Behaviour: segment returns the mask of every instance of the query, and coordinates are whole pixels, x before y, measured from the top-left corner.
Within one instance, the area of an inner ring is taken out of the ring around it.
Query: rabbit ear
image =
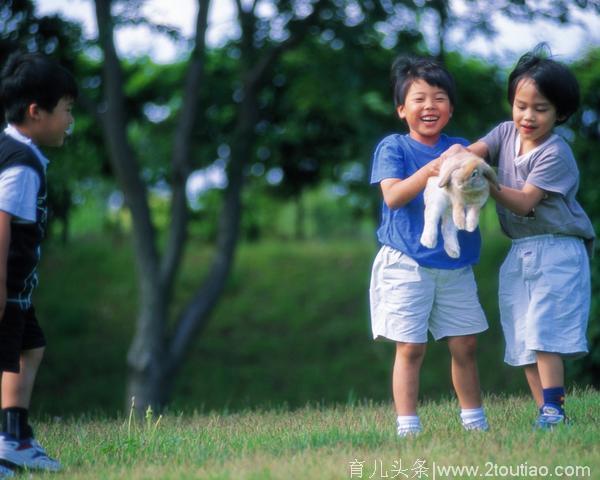
[[[464,157],[464,152],[459,152],[454,154],[453,154],[443,160],[440,169],[440,180],[438,184],[439,187],[442,188],[446,187],[450,182],[452,173],[463,165]]]
[[[474,171],[482,162],[478,157],[472,156],[464,161],[461,167],[461,179],[463,182],[467,181]]]
[[[493,185],[499,190],[500,190],[500,185],[499,185],[496,173],[490,165],[484,162],[483,161],[482,168],[482,172],[483,176],[487,179],[489,183]]]
[[[446,187],[449,183],[451,178],[451,174],[456,170],[460,168],[460,164],[456,163],[455,164],[449,167],[445,172],[443,176],[442,175],[438,184],[439,187],[442,188]]]

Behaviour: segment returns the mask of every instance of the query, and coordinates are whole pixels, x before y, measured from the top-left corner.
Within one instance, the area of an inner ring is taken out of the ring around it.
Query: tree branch
[[[95,0],[100,44],[104,54],[103,71],[104,102],[101,112],[103,131],[110,153],[109,157],[132,216],[134,248],[139,281],[141,310],[138,316],[136,334],[128,356],[129,363],[138,370],[147,369],[152,357],[146,353],[153,348],[160,348],[159,344],[164,330],[164,318],[157,314],[161,308],[158,263],[158,256],[155,243],[155,230],[151,220],[146,187],[140,176],[138,163],[127,138],[127,125],[123,87],[123,74],[114,43],[110,0]]]
[[[169,347],[169,364],[166,369],[173,374],[183,360],[191,341],[208,323],[209,316],[224,288],[232,263],[238,236],[241,213],[241,195],[244,177],[243,172],[245,163],[255,141],[255,126],[259,118],[258,97],[261,89],[269,77],[268,73],[273,64],[282,53],[296,45],[302,39],[302,34],[293,34],[287,40],[268,50],[253,67],[242,75],[244,96],[239,109],[236,131],[232,143],[232,152],[228,172],[228,184],[220,221],[216,252],[206,279],[180,317]],[[253,28],[254,24],[241,8],[241,0],[236,0],[239,8],[238,12],[242,29],[242,58],[252,58],[252,52],[243,50],[252,48]],[[310,22],[316,13],[314,10],[312,15],[298,22]]]
[[[154,270],[157,265],[157,255],[154,243],[154,232],[147,200],[146,188],[140,177],[137,160],[130,146],[126,135],[127,127],[123,86],[124,82],[121,66],[114,46],[112,20],[110,10],[111,0],[96,0],[96,9],[100,41],[104,54],[103,70],[105,111],[101,113],[105,136],[111,153],[110,157],[117,176],[132,214],[132,221],[135,225],[134,232],[137,247],[143,257],[152,262]]]
[[[295,26],[302,25],[303,28],[291,32],[290,36],[284,41],[270,48],[266,53],[256,64],[253,69],[248,72],[246,85],[252,89],[260,89],[262,85],[269,78],[266,74],[274,63],[282,54],[298,45],[306,36],[308,32],[310,24],[318,17],[319,11],[319,4],[314,6],[312,13],[303,19],[299,20],[291,20],[289,28],[293,30]]]
[[[219,223],[219,230],[215,256],[205,280],[183,312],[179,320],[169,347],[168,363],[166,368],[172,377],[181,364],[191,342],[200,331],[206,326],[211,312],[224,289],[232,264],[238,237],[241,214],[241,195],[243,183],[243,175],[244,161],[254,142],[255,108],[254,99],[247,99],[243,103],[241,116],[245,118],[240,124],[244,127],[239,129],[234,138],[230,166],[228,170],[228,183]]]
[[[171,297],[175,274],[180,263],[187,234],[187,227],[189,216],[186,194],[186,181],[191,169],[190,164],[192,131],[198,114],[198,101],[200,86],[204,77],[205,55],[205,38],[210,0],[199,0],[196,27],[195,42],[189,63],[184,90],[183,104],[176,131],[172,159],[172,188],[171,221],[168,240],[161,267],[161,279],[167,303]]]

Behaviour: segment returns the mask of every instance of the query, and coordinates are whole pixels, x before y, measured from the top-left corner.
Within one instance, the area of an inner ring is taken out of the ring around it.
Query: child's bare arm
[[[0,210],[0,320],[3,318],[7,296],[7,262],[10,242],[11,228],[10,230],[11,215]]]
[[[394,209],[402,207],[416,197],[425,188],[428,178],[439,174],[439,169],[440,159],[433,160],[409,177],[405,179],[390,178],[382,180],[380,184],[384,200],[389,208]]]
[[[486,158],[488,154],[488,149],[487,145],[483,142],[481,141],[477,141],[469,146],[467,149],[476,155],[482,158]]]
[[[540,201],[545,197],[545,191],[531,184],[526,183],[521,190],[511,188],[503,186],[500,191],[495,188],[490,188],[490,195],[499,203],[518,215],[525,216],[531,212]]]

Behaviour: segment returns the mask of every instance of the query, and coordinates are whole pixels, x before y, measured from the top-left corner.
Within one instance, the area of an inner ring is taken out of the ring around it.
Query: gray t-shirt
[[[577,165],[570,147],[560,136],[554,134],[542,144],[526,154],[519,156],[520,142],[518,131],[513,122],[509,121],[497,126],[481,140],[487,145],[490,163],[498,168],[498,180],[501,185],[521,190],[526,182],[543,190],[547,193],[542,200],[528,216],[519,216],[497,203],[497,211],[502,229],[511,238],[515,239],[544,234],[558,234],[576,236],[584,239],[590,253],[595,235],[592,223],[576,199],[579,183],[579,174]]]

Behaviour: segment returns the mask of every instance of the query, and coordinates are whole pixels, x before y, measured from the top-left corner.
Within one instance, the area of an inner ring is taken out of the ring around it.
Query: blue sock
[[[544,389],[543,390],[543,394],[544,404],[542,410],[544,406],[550,406],[558,409],[561,415],[564,415],[564,406],[565,394],[564,387],[553,387]]]

